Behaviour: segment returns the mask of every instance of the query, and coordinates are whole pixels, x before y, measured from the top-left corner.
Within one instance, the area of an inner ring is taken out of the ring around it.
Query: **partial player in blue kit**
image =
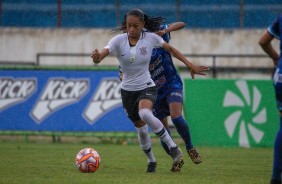
[[[275,20],[268,28],[268,29],[264,31],[263,35],[260,38],[259,43],[262,48],[268,55],[273,61],[274,65],[276,68],[275,72],[273,76],[274,86],[276,97],[278,109],[280,113],[280,127],[277,133],[274,144],[274,152],[273,167],[271,180],[270,184],[281,184],[282,176],[282,54],[281,56],[282,48],[282,14],[280,14]],[[276,38],[280,40],[280,57],[278,53],[275,49],[274,49],[271,43],[274,38]]]
[[[169,129],[167,117],[170,116],[173,123],[177,131],[184,141],[185,142],[186,150],[192,161],[196,164],[202,163],[202,158],[195,148],[192,143],[190,132],[188,125],[182,114],[183,106],[183,86],[182,81],[173,63],[170,53],[165,50],[161,48],[155,48],[152,54],[150,63],[149,68],[152,78],[156,84],[158,88],[158,93],[156,102],[154,106],[154,112],[157,118],[161,120],[169,133]],[[185,23],[181,22],[176,22],[176,23],[165,25],[167,24],[161,24],[159,31],[155,33],[161,36],[168,44],[171,38],[169,33],[172,31],[179,30],[185,26]],[[162,145],[169,155],[169,150],[166,145],[162,141]],[[195,78],[194,77],[193,72],[191,77]]]

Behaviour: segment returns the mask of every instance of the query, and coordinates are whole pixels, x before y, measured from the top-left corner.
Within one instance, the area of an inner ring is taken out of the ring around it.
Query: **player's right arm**
[[[92,57],[94,63],[99,63],[106,57],[110,54],[116,56],[117,50],[117,45],[121,42],[121,38],[122,40],[124,36],[120,35],[116,35],[118,36],[113,37],[108,43],[102,50],[101,52],[97,49],[95,49],[92,53],[91,57]]]
[[[101,51],[100,53],[98,49],[95,49],[92,53],[91,57],[92,57],[94,63],[97,64],[101,62],[105,57],[109,55],[109,49],[105,48]]]
[[[280,29],[281,28],[279,28],[282,21],[282,17],[280,14],[268,28],[269,29],[265,30],[259,40],[259,44],[264,51],[273,61],[275,66],[278,64],[279,55],[278,53],[273,47],[271,43],[274,37],[275,38],[280,39],[280,34],[281,36]]]
[[[266,54],[272,59],[275,66],[279,63],[278,62],[279,56],[277,52],[273,47],[271,43],[272,39],[273,41],[274,36],[272,36],[267,30],[265,31],[264,32],[260,38],[259,43],[259,44]]]

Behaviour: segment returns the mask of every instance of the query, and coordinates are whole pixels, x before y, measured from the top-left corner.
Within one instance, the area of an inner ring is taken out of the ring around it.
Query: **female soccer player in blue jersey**
[[[275,20],[268,28],[263,34],[260,38],[259,43],[262,48],[268,55],[273,61],[274,65],[276,68],[273,78],[275,91],[277,102],[278,109],[280,113],[280,127],[277,133],[274,145],[274,152],[273,167],[271,180],[270,184],[282,184],[281,179],[282,181],[282,53],[282,14],[280,14]],[[280,57],[277,52],[273,47],[271,43],[274,37],[280,40]]]
[[[185,142],[186,150],[191,159],[195,164],[199,164],[202,160],[201,157],[195,148],[192,143],[191,137],[188,125],[184,118],[182,114],[183,106],[183,85],[180,77],[177,72],[172,60],[171,54],[165,50],[161,48],[155,48],[153,51],[149,67],[150,72],[152,78],[156,84],[158,88],[158,93],[156,102],[154,108],[156,117],[161,120],[165,127],[169,132],[167,117],[170,116],[173,123],[177,131],[184,141]],[[169,25],[163,24],[161,25],[157,34],[163,38],[167,43],[170,41],[170,32],[178,30],[184,28],[185,23],[181,22],[177,22]],[[169,155],[169,150],[166,145],[162,141],[162,145]],[[194,74],[192,72],[192,78],[194,78]]]

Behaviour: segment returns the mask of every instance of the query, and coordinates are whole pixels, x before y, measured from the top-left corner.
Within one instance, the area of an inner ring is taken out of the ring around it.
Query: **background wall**
[[[0,61],[10,62],[14,61],[23,62],[35,62],[37,53],[70,53],[89,54],[89,57],[54,57],[46,57],[41,59],[40,61],[42,65],[50,64],[55,65],[61,64],[76,65],[92,65],[90,54],[95,48],[102,49],[114,35],[110,33],[111,29],[51,29],[11,28],[2,28],[0,31]],[[264,54],[258,44],[258,40],[264,29],[231,29],[206,29],[202,30],[194,29],[186,29],[172,33],[171,45],[172,45],[184,54]],[[267,61],[264,59],[247,62],[243,62],[235,59],[231,60],[225,59],[219,64],[222,65],[247,65],[252,66],[254,61],[257,66],[271,66],[272,64],[269,60]],[[211,59],[198,58],[193,60],[197,63],[211,65]],[[110,58],[103,63],[107,65],[117,65],[115,58]],[[278,50],[278,44],[277,40],[274,44]]]
[[[186,23],[186,29],[172,34],[171,44],[189,57],[194,63],[207,65],[222,69],[236,67],[261,67],[268,68],[272,67],[272,62],[269,58],[263,57],[240,57],[240,55],[251,55],[264,54],[257,44],[258,40],[264,29],[272,23],[275,18],[282,10],[282,5],[280,0],[232,0],[228,1],[220,0],[157,0],[153,1],[149,0],[144,0],[141,2],[138,0],[84,0],[76,1],[72,0],[64,1],[44,0],[40,1],[36,0],[26,0],[20,1],[6,0],[0,2],[0,64],[5,63],[7,64],[28,62],[32,63],[39,61],[41,65],[92,65],[89,56],[93,49],[97,48],[101,49],[113,35],[109,34],[110,30],[120,25],[125,15],[130,9],[137,8],[142,10],[150,16],[161,16],[165,18],[167,23],[182,21]],[[37,53],[65,53],[72,54],[72,57],[49,57],[43,56],[38,59]],[[214,57],[191,57],[191,54],[202,55],[210,55],[231,54],[236,57],[217,57],[214,63]],[[115,58],[110,58],[101,65],[116,65],[117,63]],[[176,60],[176,65],[183,66]],[[277,41],[274,46],[278,48]],[[83,54],[83,56],[79,56],[75,54]],[[240,77],[240,74],[233,77]]]

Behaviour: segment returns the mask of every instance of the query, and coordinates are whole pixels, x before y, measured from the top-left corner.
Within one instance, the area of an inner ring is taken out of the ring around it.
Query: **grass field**
[[[197,147],[203,158],[203,162],[197,166],[193,164],[185,153],[185,163],[180,173],[171,173],[170,169],[172,161],[164,152],[159,144],[154,144],[153,149],[158,162],[157,172],[152,174],[145,173],[147,161],[138,144],[124,145],[119,144],[59,143],[27,143],[16,141],[10,141],[6,142],[0,141],[0,161],[1,165],[0,170],[1,175],[0,179],[0,183],[7,184],[17,183],[40,184],[72,183],[76,184],[85,183],[93,184],[108,183],[118,183],[122,184],[127,183],[132,183],[136,184],[143,183],[180,184],[184,183],[195,184],[207,184],[212,183],[221,184],[268,184],[271,173],[272,157],[272,148],[255,148],[251,149],[235,148],[231,148]],[[101,165],[96,173],[82,173],[76,168],[74,159],[78,151],[85,147],[92,147],[98,151],[102,159]],[[184,146],[180,145],[181,148],[184,152]]]

